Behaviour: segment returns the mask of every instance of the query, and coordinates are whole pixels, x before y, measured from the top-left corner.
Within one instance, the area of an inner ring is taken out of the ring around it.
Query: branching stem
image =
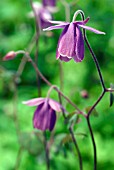
[[[71,135],[72,139],[73,142],[76,149],[79,161],[79,164],[80,170],[83,170],[83,166],[81,154],[79,148],[79,146],[78,145],[75,137],[74,134],[72,127],[72,123],[69,128],[69,131]],[[64,110],[61,106],[62,113],[65,120],[68,118],[66,116]],[[60,104],[62,105],[62,101],[60,93],[58,93],[59,99]]]

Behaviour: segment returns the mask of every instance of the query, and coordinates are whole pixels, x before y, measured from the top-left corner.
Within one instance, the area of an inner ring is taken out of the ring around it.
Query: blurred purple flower
[[[46,6],[50,6],[55,7],[56,5],[56,0],[42,0],[43,5]]]
[[[48,23],[48,20],[52,20],[52,15],[49,11],[49,10],[42,6],[42,4],[38,2],[33,2],[33,6],[37,19],[37,21],[39,25],[41,28],[42,29],[43,29],[52,25],[49,21]],[[29,15],[29,17],[34,17],[34,16],[33,12],[30,12]]]
[[[59,11],[58,10],[58,8],[56,6],[56,0],[42,0],[42,3],[45,8],[48,8],[46,9],[52,13]]]
[[[47,27],[53,25],[47,21],[50,19],[48,18],[52,19],[52,15],[51,14],[47,9],[43,8],[39,11],[39,17],[41,29],[43,29]]]
[[[89,16],[86,20],[82,21],[76,21],[69,23],[70,22],[53,21],[49,21],[51,22],[49,23],[56,24],[55,26],[51,26],[45,29],[44,30],[44,31],[56,29],[61,29],[62,27],[63,31],[62,34],[60,36],[59,40],[56,54],[56,58],[64,61],[67,62],[71,60],[73,58],[75,62],[81,62],[83,60],[84,56],[84,41],[82,33],[80,28],[81,28],[92,31],[93,32],[97,34],[104,34],[106,33],[97,30],[93,28],[84,25],[88,22],[89,18]]]
[[[24,101],[23,104],[25,104],[29,106],[37,106],[37,108],[34,113],[33,122],[33,124],[34,128],[39,129],[43,131],[47,130],[48,128],[51,132],[52,131],[55,125],[56,121],[56,111],[59,112],[61,111],[61,105],[57,102],[49,98],[36,98],[26,101]]]

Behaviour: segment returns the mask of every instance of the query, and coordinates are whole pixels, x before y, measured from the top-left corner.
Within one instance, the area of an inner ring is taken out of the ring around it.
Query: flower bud
[[[12,51],[8,52],[3,58],[3,61],[10,60],[14,59],[16,56],[16,52]]]
[[[86,90],[82,90],[80,94],[82,98],[88,98],[89,96],[87,91]]]

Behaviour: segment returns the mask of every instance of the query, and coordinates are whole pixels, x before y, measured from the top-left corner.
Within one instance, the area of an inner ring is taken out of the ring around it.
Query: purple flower
[[[38,2],[34,2],[33,5],[34,10],[37,18],[37,22],[38,22],[40,27],[42,28],[40,29],[43,29],[52,25],[52,24],[48,22],[48,20],[52,20],[52,16],[48,9],[46,9],[46,8],[42,6],[42,4]],[[29,15],[29,17],[33,17],[34,16],[33,12],[30,12]]]
[[[42,0],[42,2],[44,6],[48,6],[55,7],[56,5],[56,0]]]
[[[55,125],[56,121],[56,111],[59,112],[61,111],[61,105],[57,102],[49,98],[36,98],[26,101],[24,101],[23,104],[25,104],[29,106],[37,106],[36,111],[35,109],[33,120],[33,124],[34,128],[39,129],[43,131],[47,130],[48,128],[51,132],[52,131]]]
[[[58,8],[56,6],[56,0],[42,0],[42,3],[43,5],[49,12],[54,13],[58,11]]]
[[[59,40],[56,54],[56,58],[64,61],[67,62],[71,60],[73,58],[75,62],[81,62],[84,58],[84,41],[82,33],[80,28],[85,28],[83,29],[89,30],[97,34],[104,34],[106,33],[97,30],[93,28],[84,25],[88,22],[89,18],[89,16],[86,20],[82,21],[74,21],[70,23],[69,22],[51,21],[49,22],[56,25],[55,26],[51,26],[43,30],[45,31],[47,30],[60,29],[62,28],[63,30],[60,36]]]
[[[40,25],[43,30],[45,28],[50,26],[52,25],[48,22],[49,18],[52,19],[52,15],[51,14],[47,9],[44,8],[40,9],[39,14]]]

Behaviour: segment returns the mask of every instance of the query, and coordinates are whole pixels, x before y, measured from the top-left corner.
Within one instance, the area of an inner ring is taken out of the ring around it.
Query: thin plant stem
[[[85,15],[84,17],[84,12],[81,10],[77,10],[74,14],[72,21],[73,23],[78,15],[78,14],[82,14],[81,15],[84,21]]]
[[[22,53],[26,55],[24,56],[27,57],[28,61],[31,62],[32,65],[35,70],[36,74],[38,74],[41,78],[48,86],[50,86],[54,85],[50,83],[44,76],[40,71],[37,66],[35,62],[33,61],[28,52],[26,52],[22,50],[18,51],[17,54],[18,54]],[[63,96],[68,102],[69,103],[77,110],[79,114],[83,114],[83,112],[76,106],[78,105],[76,105],[66,96],[57,88],[55,86],[54,90],[55,90],[61,94],[61,96]]]
[[[14,170],[18,170],[20,165],[22,155],[23,149],[20,145],[20,147],[18,151],[17,157],[16,158],[16,162]]]
[[[69,129],[73,142],[77,151],[79,162],[79,164],[80,170],[83,170],[82,158],[81,155],[77,142],[75,136],[74,138],[74,134],[71,126],[70,125]]]
[[[97,152],[96,145],[93,133],[90,122],[90,116],[93,110],[99,102],[100,102],[104,95],[106,91],[105,85],[102,74],[100,68],[98,61],[92,49],[86,36],[86,32],[85,29],[83,29],[84,39],[91,54],[94,62],[96,66],[100,79],[101,85],[103,89],[103,91],[99,98],[98,99],[95,103],[91,108],[88,113],[86,117],[87,124],[89,129],[92,142],[93,147],[94,159],[94,170],[97,170]],[[83,22],[85,18],[83,11],[79,10],[77,11],[76,11],[75,15],[74,13],[73,21],[75,21],[75,19],[79,13],[81,15]]]
[[[47,98],[49,98],[52,90],[55,88],[57,88],[57,86],[56,85],[52,85],[49,89],[47,93]]]
[[[66,2],[66,0],[60,0],[60,2],[64,5],[65,9],[65,14],[67,23],[68,22],[70,22],[70,7],[69,3]]]
[[[105,85],[102,74],[100,68],[98,61],[93,51],[87,38],[85,29],[83,29],[84,39],[91,54],[97,69],[100,79],[101,84],[103,88],[103,90],[106,90]],[[79,11],[76,11],[73,17],[73,20],[74,22],[78,14],[80,14],[81,15],[83,22],[85,18],[84,13],[82,10],[77,10]]]
[[[91,114],[93,110],[99,102],[100,102],[104,95],[106,91],[103,91],[99,98],[98,99],[95,103],[91,108],[88,113],[86,118],[87,124],[89,129],[92,142],[93,148],[94,153],[93,151],[94,154],[94,170],[97,170],[97,152],[96,145],[93,133],[92,128],[90,122],[90,114]]]
[[[75,105],[76,110],[77,108],[79,112],[81,112],[77,107],[75,104],[74,104],[65,96],[64,95],[58,88],[50,83],[42,74],[39,70],[36,64],[31,58],[28,54],[28,53],[23,52],[25,51],[18,51],[18,53],[25,53],[25,57],[26,55],[28,60],[29,58],[29,60],[32,64],[35,69],[36,73],[39,75],[40,75],[41,78],[50,86],[51,86],[51,87],[48,94],[49,96],[49,92],[50,93],[52,89],[54,89],[58,92],[65,98],[68,99],[66,100],[73,104],[74,107]],[[45,135],[44,136],[44,142],[45,150],[46,158],[46,162],[47,170],[51,169],[50,168],[49,152],[48,144],[49,143],[47,143]],[[76,142],[76,139],[75,142],[75,146],[79,147],[78,146]],[[79,148],[77,152],[79,155]],[[73,138],[73,142],[74,140],[76,138]],[[72,133],[71,135],[73,135],[73,130]],[[72,129],[68,130],[71,131],[71,130]],[[82,170],[81,168],[80,170]]]
[[[87,120],[87,124],[89,129],[92,142],[94,153],[94,170],[97,170],[97,152],[96,145],[93,133],[92,128],[90,122],[90,117],[86,117],[88,118],[85,120]]]
[[[86,36],[86,32],[85,29],[83,29],[84,39],[91,54],[97,70],[99,75],[100,80],[102,88],[103,88],[103,92],[102,93],[98,99],[95,103],[91,108],[88,113],[86,117],[87,124],[89,129],[92,142],[94,155],[94,170],[97,170],[97,152],[96,145],[93,133],[90,122],[90,116],[93,110],[101,100],[103,97],[106,91],[106,89],[102,74],[100,68],[98,61],[92,49],[88,40]],[[76,13],[75,14],[73,18],[73,21],[79,12],[80,13],[83,21],[84,21],[85,17],[83,11],[79,10],[81,11],[79,11]]]
[[[24,69],[26,64],[27,60],[24,56],[21,60],[21,61],[18,68],[17,73],[18,76],[22,75]]]
[[[59,66],[60,74],[60,90],[63,90],[64,86],[63,84],[64,84],[63,78],[64,79],[63,67],[62,62],[59,62]]]
[[[39,16],[37,16],[37,14],[35,10],[33,5],[33,1],[31,0],[30,0],[30,4],[33,10],[36,22],[37,23],[39,24],[37,26],[36,24],[37,33],[41,34],[42,30],[41,29]]]
[[[114,92],[114,89],[110,88],[106,88],[106,92]]]
[[[92,106],[87,115],[87,117],[89,117],[93,110],[101,100],[103,97],[106,91],[103,91],[99,98],[98,99],[93,106]]]
[[[81,155],[77,142],[73,132],[72,125],[72,123],[69,128],[69,131],[71,135],[72,139],[73,142],[76,149],[78,155],[79,163],[80,170],[83,170],[82,158]],[[62,108],[61,106],[62,113],[65,120],[66,120],[67,117],[66,117],[63,107]],[[62,101],[60,93],[58,93],[59,99],[59,101],[61,105],[62,106]]]
[[[52,85],[43,75],[39,70],[38,68],[32,59],[30,57],[31,60],[30,61],[35,69],[36,73],[39,74],[39,75],[42,79],[47,85],[52,86]],[[66,96],[57,88],[54,88],[55,90],[61,94],[61,96],[62,96],[74,107],[75,107],[76,110],[80,113],[82,113],[80,109]]]
[[[46,136],[46,132],[42,133],[44,134],[44,144],[45,152],[46,162],[46,166],[47,170],[51,169],[50,168],[50,164],[49,151],[48,142]]]
[[[97,69],[99,76],[102,87],[104,91],[106,90],[104,81],[100,68],[98,61],[93,51],[87,38],[85,29],[83,29],[84,39],[90,52],[92,57]],[[80,11],[80,13],[82,17],[82,18],[84,22],[85,17],[83,11]]]
[[[91,54],[97,69],[99,76],[101,84],[103,88],[103,90],[107,89],[105,88],[105,84],[103,78],[100,68],[98,61],[92,49],[86,36],[85,34],[84,37],[84,38],[89,50]]]
[[[33,10],[35,19],[36,31],[36,47],[35,58],[35,62],[37,65],[38,61],[38,49],[40,34],[40,30],[41,26],[40,28],[40,22],[39,17],[36,12],[34,8],[32,0],[30,0],[30,3]],[[41,84],[40,80],[39,75],[36,75],[38,90],[38,95],[40,98],[41,94]]]
[[[28,59],[24,56],[23,56],[17,70],[17,75],[19,78],[22,74],[26,64],[27,60]],[[33,36],[27,48],[27,51],[30,53],[32,50],[34,46],[34,43],[33,43],[36,38],[34,37],[36,36]],[[25,54],[24,53],[24,55],[25,55]]]
[[[19,137],[20,132],[19,128],[19,124],[17,116],[17,102],[18,104],[17,99],[18,98],[17,91],[17,87],[16,78],[18,77],[14,76],[14,83],[13,81],[14,85],[14,90],[13,103],[14,106],[13,113],[14,120],[16,132],[17,134],[18,139]]]

